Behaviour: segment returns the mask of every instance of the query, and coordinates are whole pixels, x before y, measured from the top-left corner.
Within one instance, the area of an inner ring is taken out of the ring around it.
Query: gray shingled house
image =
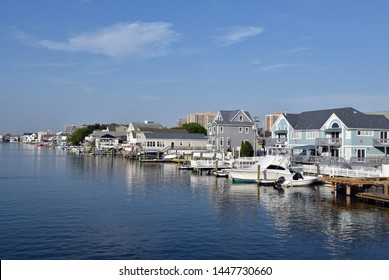
[[[242,141],[248,141],[254,149],[256,149],[257,135],[256,130],[257,132],[256,124],[251,116],[249,112],[240,109],[236,110],[219,110],[213,122],[208,124],[208,149],[219,152],[225,152],[230,151],[232,152],[239,151]]]

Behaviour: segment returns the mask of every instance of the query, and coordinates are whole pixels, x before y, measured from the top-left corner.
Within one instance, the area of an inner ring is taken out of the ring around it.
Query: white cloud
[[[127,56],[136,57],[154,57],[166,55],[171,44],[179,38],[179,34],[171,30],[171,24],[163,22],[153,22],[149,23],[143,22],[128,22],[124,23],[120,23],[89,33],[87,33],[72,37],[64,42],[57,42],[49,40],[41,40],[37,44],[48,49],[75,52],[86,52],[96,54],[101,54],[113,57],[123,57]]]
[[[251,37],[256,36],[260,34],[264,31],[263,29],[259,27],[247,26],[236,26],[229,28],[229,29],[226,34],[225,34],[221,36],[217,37],[218,41],[225,45],[229,45],[237,43],[246,40]]]
[[[282,63],[280,63],[278,64],[275,64],[266,66],[259,68],[259,71],[264,72],[269,72],[278,70],[291,67],[302,65],[300,64]]]
[[[290,49],[279,52],[280,54],[289,55],[293,54],[309,52],[312,49],[310,48],[305,47],[302,47],[298,48]]]

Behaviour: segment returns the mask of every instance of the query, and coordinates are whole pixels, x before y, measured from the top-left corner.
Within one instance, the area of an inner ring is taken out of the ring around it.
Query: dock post
[[[336,183],[335,182],[331,182],[331,193],[334,194],[336,193]]]
[[[347,196],[351,196],[351,185],[346,185],[346,194]]]
[[[319,163],[316,163],[317,173],[316,171],[318,177],[320,174],[320,167]]]
[[[383,191],[384,195],[388,196],[389,194],[388,181],[385,181],[384,186],[384,193]]]
[[[218,161],[216,158],[215,165],[215,172],[219,171],[218,170]]]
[[[257,173],[257,180],[258,184],[260,181],[260,171],[261,167],[260,169],[260,164],[258,164]]]

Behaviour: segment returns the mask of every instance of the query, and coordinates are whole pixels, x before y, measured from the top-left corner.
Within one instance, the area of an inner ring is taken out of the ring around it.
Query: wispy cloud
[[[125,56],[146,58],[167,55],[170,45],[180,37],[178,33],[171,30],[171,24],[163,22],[127,22],[125,23],[119,23],[97,30],[98,31],[78,35],[70,38],[64,42],[59,42],[48,40],[41,40],[37,42],[39,46],[54,50],[73,52],[86,52],[94,54],[100,54],[112,57],[127,57]]]
[[[311,49],[312,48],[304,47],[298,47],[300,48],[295,48],[282,51],[279,52],[279,54],[288,55],[300,53],[305,53],[310,51]]]
[[[270,72],[279,70],[292,67],[299,66],[302,64],[292,63],[277,63],[279,64],[275,64],[264,66],[258,69],[261,72]]]
[[[251,26],[233,26],[235,27],[230,27],[224,35],[217,37],[217,41],[223,44],[224,45],[229,45],[241,42],[250,38],[258,35],[262,33],[264,30],[263,28]]]

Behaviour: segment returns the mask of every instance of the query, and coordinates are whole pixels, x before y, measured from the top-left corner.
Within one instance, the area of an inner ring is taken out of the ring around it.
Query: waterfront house
[[[35,133],[25,133],[20,137],[20,141],[24,143],[28,143],[33,144],[38,142],[38,135]]]
[[[138,147],[140,146],[142,137],[144,136],[144,133],[148,133],[152,132],[165,130],[167,129],[163,124],[149,121],[146,121],[142,122],[131,122],[128,127],[127,132],[127,145],[133,147],[133,148]]]
[[[148,151],[155,151],[164,152],[170,150],[206,150],[207,138],[204,134],[199,134],[184,132],[177,132],[175,130],[172,132],[167,131],[163,132],[153,132],[145,133],[141,136],[140,140],[140,144],[143,150]]]
[[[342,158],[350,163],[363,162],[368,158],[386,158],[389,152],[389,120],[383,115],[376,115],[366,114],[350,107],[342,108],[312,111],[303,112],[298,114],[282,113],[271,128],[272,136],[266,139],[266,149],[268,153],[275,149],[294,149],[294,154],[298,153],[307,157],[312,156],[324,156]]]
[[[249,113],[240,109],[238,110],[224,110],[218,111],[215,118],[208,126],[208,149],[213,151],[222,152],[232,152],[236,154],[240,151],[241,143],[244,141],[248,141],[256,151],[257,133],[256,123]]]
[[[172,150],[186,150],[205,149],[207,141],[206,136],[202,134],[198,134],[190,133],[184,129],[170,129],[164,126],[163,124],[155,122],[146,121],[144,122],[130,122],[127,132],[127,144],[125,148],[127,151],[138,152],[142,151],[147,152],[156,152],[163,153]]]
[[[86,142],[93,143],[95,144],[96,149],[100,150],[114,148],[116,149],[121,148],[122,144],[126,142],[126,139],[127,135],[126,131],[121,130],[117,131],[99,130],[94,130],[92,134],[85,138]]]
[[[67,142],[67,137],[70,136],[70,133],[63,131],[62,132],[58,132],[56,135],[56,145],[59,146],[66,146]]]

